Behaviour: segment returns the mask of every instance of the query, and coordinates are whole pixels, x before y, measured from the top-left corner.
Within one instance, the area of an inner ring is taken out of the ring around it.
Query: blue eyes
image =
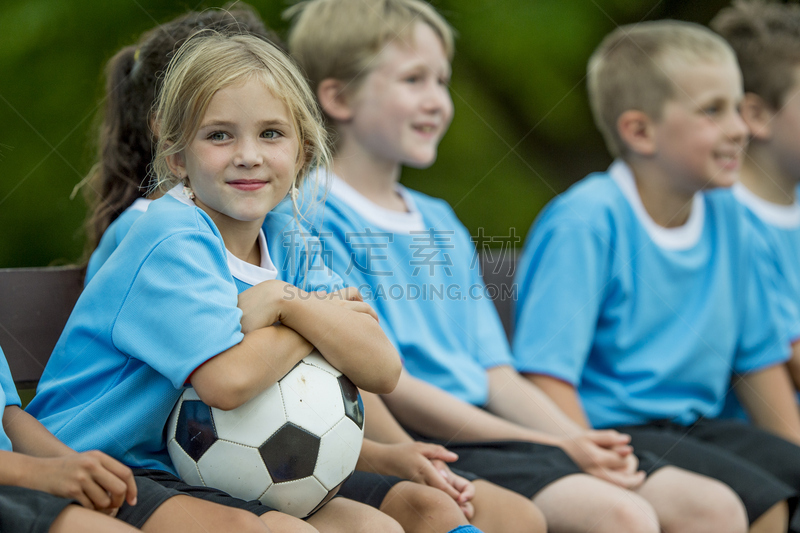
[[[215,131],[208,134],[206,138],[213,142],[223,142],[231,139],[231,135],[224,131]],[[264,130],[260,135],[261,138],[272,140],[272,139],[276,139],[282,136],[280,132],[276,130]]]
[[[213,132],[209,134],[207,138],[212,141],[218,141],[216,142],[227,140],[228,136],[229,138],[228,133],[216,131],[218,132]]]

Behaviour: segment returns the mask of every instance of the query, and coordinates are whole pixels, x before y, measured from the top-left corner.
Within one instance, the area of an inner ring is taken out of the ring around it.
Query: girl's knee
[[[317,529],[308,523],[302,520],[280,512],[274,511],[270,511],[260,517],[260,522],[268,527],[265,531],[287,533],[318,533]]]
[[[439,489],[407,481],[403,481],[394,486],[387,495],[380,509],[396,519],[406,531],[415,531],[427,528],[444,531],[469,523],[455,500]]]

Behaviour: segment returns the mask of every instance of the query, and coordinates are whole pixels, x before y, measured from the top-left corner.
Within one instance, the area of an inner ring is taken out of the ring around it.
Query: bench
[[[0,345],[7,359],[16,384],[22,395],[24,404],[30,399],[51,353],[82,290],[85,268],[76,266],[34,268],[0,269]],[[516,297],[513,276],[516,257],[513,250],[503,249],[492,249],[481,252],[480,258],[488,293],[497,307],[507,334],[511,333],[512,302]]]

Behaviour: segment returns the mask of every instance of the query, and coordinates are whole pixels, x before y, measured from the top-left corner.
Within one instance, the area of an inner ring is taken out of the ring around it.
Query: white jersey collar
[[[619,188],[630,205],[635,215],[655,244],[664,249],[673,250],[688,250],[698,243],[703,232],[705,213],[705,206],[702,193],[698,192],[693,196],[691,210],[688,220],[681,226],[673,228],[666,228],[657,224],[645,209],[640,197],[633,174],[629,166],[621,160],[616,160],[609,168],[608,173]]]
[[[133,211],[146,212],[152,200],[144,198],[138,198],[127,208]]]
[[[781,205],[770,202],[758,196],[741,183],[736,183],[733,187],[733,193],[739,202],[745,206],[760,219],[767,224],[784,229],[795,229],[800,227],[800,205],[796,198],[793,204],[789,205]]]
[[[255,285],[264,281],[277,279],[277,269],[274,265],[269,254],[265,233],[262,228],[259,232],[258,239],[261,255],[261,262],[260,266],[250,264],[236,257],[226,248],[227,263],[233,277],[241,281],[250,285]],[[182,183],[168,190],[168,195],[187,205],[196,207],[196,204],[185,194]]]
[[[409,211],[404,213],[387,209],[376,204],[367,198],[335,174],[329,173],[330,193],[350,207],[369,222],[378,228],[396,233],[410,233],[414,231],[425,231],[425,226],[422,214],[418,209],[413,199],[406,188],[397,183],[396,190],[403,200]]]

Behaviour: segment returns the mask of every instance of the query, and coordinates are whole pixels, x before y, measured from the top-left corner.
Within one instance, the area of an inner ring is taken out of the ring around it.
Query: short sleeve
[[[609,243],[583,221],[561,221],[550,219],[539,227],[535,227],[517,267],[518,301],[515,313],[515,331],[513,350],[517,369],[522,372],[546,374],[565,381],[573,385],[578,385],[592,345],[608,275]]]
[[[770,275],[771,250],[761,238],[752,233],[746,244],[750,246],[747,263],[745,292],[741,307],[743,311],[740,339],[733,370],[740,374],[757,371],[786,361],[789,356],[789,332],[787,328],[787,320],[781,300],[784,296],[774,274]]]
[[[300,288],[306,291],[316,291],[335,292],[347,286],[340,276],[329,267],[324,260],[324,255],[327,251],[323,249],[323,243],[318,239],[314,237],[310,237],[305,248],[301,253],[301,258],[299,262],[300,268]]]
[[[170,380],[175,388],[180,388],[194,370],[211,358],[239,343],[243,337],[240,324],[241,312],[237,306],[237,290],[228,270],[224,248],[216,234],[199,232],[176,233],[158,244],[142,263],[113,325],[112,339],[117,349],[128,356],[143,362]]]
[[[8,363],[1,349],[0,351],[0,384],[5,396],[5,406],[10,406],[12,405],[21,406],[21,403]]]

